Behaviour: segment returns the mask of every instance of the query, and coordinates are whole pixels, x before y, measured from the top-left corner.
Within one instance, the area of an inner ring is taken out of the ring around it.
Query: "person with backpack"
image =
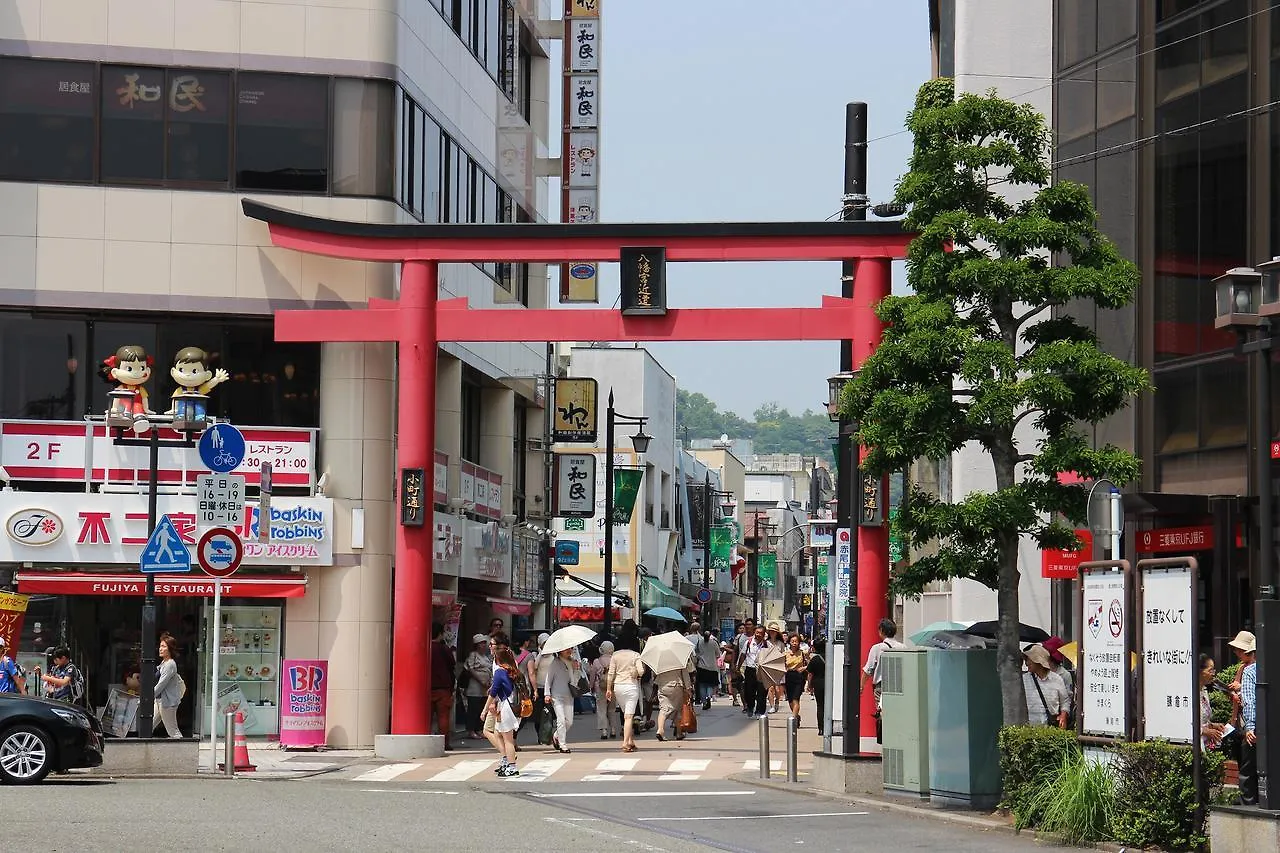
[[[9,654],[8,640],[0,637],[0,693],[25,693],[25,674],[20,666]]]
[[[70,660],[69,650],[65,647],[57,647],[52,653],[53,668],[47,673],[42,674],[38,667],[33,670],[36,676],[45,686],[45,698],[56,700],[78,705],[83,704],[85,692],[85,682],[83,674]]]

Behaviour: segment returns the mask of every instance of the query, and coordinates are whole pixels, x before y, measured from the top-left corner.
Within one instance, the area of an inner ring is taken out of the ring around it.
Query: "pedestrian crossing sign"
[[[168,516],[164,515],[160,519],[142,551],[139,566],[142,573],[167,573],[191,571],[191,553],[181,537],[177,529]]]

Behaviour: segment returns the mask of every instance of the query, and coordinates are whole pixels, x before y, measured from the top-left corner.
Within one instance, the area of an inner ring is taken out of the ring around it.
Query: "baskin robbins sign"
[[[126,494],[25,492],[0,492],[0,516],[5,532],[0,538],[0,563],[79,565],[137,564],[149,533],[146,495]],[[270,541],[258,541],[261,523],[257,504],[247,504],[244,517],[234,526],[244,542],[244,564],[251,565],[327,566],[333,563],[333,506],[330,498],[297,498],[275,497],[270,506]],[[157,512],[169,516],[183,542],[193,548],[198,541],[195,496],[159,495]]]
[[[279,724],[279,737],[281,746],[323,746],[326,742],[327,688],[327,660],[302,660],[286,659],[283,663],[282,699]]]

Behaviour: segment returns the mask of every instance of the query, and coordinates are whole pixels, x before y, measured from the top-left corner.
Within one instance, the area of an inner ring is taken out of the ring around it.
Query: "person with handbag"
[[[573,666],[572,649],[565,649],[547,657],[551,659],[546,667],[542,686],[544,694],[544,704],[551,706],[554,710],[555,718],[555,731],[550,744],[557,752],[568,754],[572,751],[566,746],[568,732],[574,721],[573,701],[576,684],[576,677]]]
[[[597,726],[602,740],[617,737],[617,729],[614,719],[616,704],[606,696],[606,675],[612,660],[615,646],[611,641],[605,640],[599,644],[599,656],[588,666],[590,688],[596,697],[596,712]]]
[[[501,757],[500,764],[496,771],[499,777],[504,778],[519,776],[514,737],[520,718],[513,705],[513,700],[516,696],[515,677],[518,671],[514,655],[505,645],[495,653],[495,665],[483,715],[486,721],[485,732],[486,736],[499,752]],[[488,723],[493,720],[492,735]]]
[[[1039,643],[1028,646],[1022,653],[1026,666],[1022,673],[1028,714],[1028,724],[1035,726],[1051,726],[1067,729],[1068,706],[1065,686],[1060,677],[1051,671],[1051,660],[1049,652]]]
[[[482,733],[483,723],[482,714],[494,672],[493,660],[489,655],[489,635],[477,633],[473,637],[473,649],[464,660],[460,681],[464,685],[463,690],[467,708],[467,739],[479,740],[485,737]]]
[[[161,637],[158,650],[161,662],[157,668],[156,681],[154,689],[155,701],[153,735],[163,725],[169,738],[178,739],[183,737],[177,722],[177,710],[186,691],[186,686],[178,672],[173,650],[177,640],[167,634]]]
[[[639,644],[632,640],[626,641],[619,639],[619,647],[613,654],[606,673],[606,702],[615,702],[623,717],[622,742],[622,751],[629,753],[637,750],[634,737],[635,717],[640,701],[640,680],[645,670],[645,666],[640,660],[639,651],[628,646]],[[629,642],[627,646],[623,646],[622,642]]]
[[[681,716],[683,707],[690,701],[690,683],[694,665],[692,658],[685,668],[669,670],[656,674],[654,678],[656,685],[659,706],[656,737],[660,742],[665,740],[664,734],[667,720],[671,718],[673,733],[676,740],[682,740],[685,736],[681,726]]]

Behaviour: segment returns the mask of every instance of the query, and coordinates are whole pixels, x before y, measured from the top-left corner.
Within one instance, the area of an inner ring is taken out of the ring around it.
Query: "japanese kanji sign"
[[[599,220],[598,176],[600,171],[599,161],[602,29],[601,0],[565,0],[564,8],[561,167],[561,221],[569,223],[591,223]],[[584,258],[580,262],[560,264],[560,302],[565,303],[597,303],[599,298],[598,264]]]
[[[590,453],[584,454],[557,454],[555,460],[555,493],[554,497],[555,513],[556,517],[573,517],[586,518],[594,515],[595,497],[595,455]]]
[[[1129,677],[1125,612],[1127,575],[1117,569],[1092,569],[1083,574],[1084,627],[1079,640],[1081,693],[1080,710],[1083,732],[1090,734],[1123,739],[1127,737],[1126,714]]]
[[[1050,579],[1073,580],[1078,576],[1080,564],[1091,557],[1093,540],[1092,533],[1086,529],[1077,529],[1073,531],[1081,542],[1083,547],[1079,550],[1045,549],[1041,551],[1041,566],[1042,578]]]
[[[552,442],[595,442],[597,437],[598,409],[598,383],[594,378],[557,378],[554,385],[554,410],[552,420]]]
[[[1193,703],[1198,701],[1194,686],[1196,670],[1194,588],[1192,571],[1189,566],[1144,569],[1142,579],[1142,612],[1139,619],[1141,640],[1140,653],[1141,681],[1143,693],[1144,739],[1162,738],[1179,743],[1190,743],[1193,733]]]
[[[1214,543],[1214,532],[1211,524],[1186,527],[1163,528],[1141,531],[1137,534],[1137,552],[1142,553],[1187,553],[1212,550]]]

